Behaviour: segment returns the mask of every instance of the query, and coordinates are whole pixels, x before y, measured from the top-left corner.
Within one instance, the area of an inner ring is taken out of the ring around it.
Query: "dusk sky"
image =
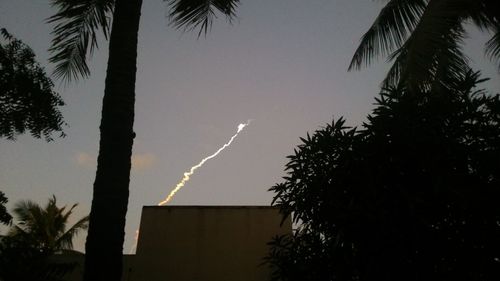
[[[347,72],[347,67],[361,37],[371,24],[385,1],[351,0],[243,0],[237,11],[238,18],[230,25],[220,16],[206,37],[197,38],[197,32],[184,33],[169,26],[166,14],[169,8],[160,0],[144,0],[139,35],[135,130],[137,134],[134,145],[124,252],[128,253],[133,243],[133,236],[139,225],[142,206],[159,203],[183,177],[183,173],[216,151],[236,133],[238,125],[252,119],[252,123],[244,129],[229,147],[196,171],[184,188],[180,190],[169,204],[174,205],[269,205],[273,196],[268,189],[281,180],[287,157],[307,132],[313,132],[332,120],[344,116],[350,125],[360,125],[373,107],[374,98],[389,66],[382,57],[378,63],[358,72]],[[66,137],[49,142],[26,135],[19,137],[16,141],[0,140],[0,188],[9,199],[9,211],[15,202],[27,199],[44,204],[53,193],[61,204],[79,203],[75,219],[89,213],[98,149],[100,115],[107,59],[108,43],[101,39],[99,48],[90,61],[92,77],[65,85],[56,81],[56,88],[67,104],[62,109],[67,125],[65,129]],[[32,47],[49,74],[54,66],[47,63],[51,27],[44,20],[54,13],[47,0],[0,0],[0,25]],[[494,65],[484,56],[483,46],[488,37],[472,27],[465,50],[473,67],[492,79],[482,86],[496,93],[500,88],[499,74]],[[83,252],[85,236],[80,235],[74,247]]]

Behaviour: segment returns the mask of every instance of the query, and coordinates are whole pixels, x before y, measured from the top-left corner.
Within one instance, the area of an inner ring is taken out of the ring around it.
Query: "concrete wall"
[[[132,269],[128,276],[129,280],[136,281],[162,280],[183,281],[266,281],[270,279],[270,271],[267,265],[262,265],[263,258],[268,254],[268,248],[267,244],[273,236],[287,233],[291,233],[291,223],[289,219],[280,227],[281,218],[277,208],[260,206],[147,206],[143,208],[137,250]]]

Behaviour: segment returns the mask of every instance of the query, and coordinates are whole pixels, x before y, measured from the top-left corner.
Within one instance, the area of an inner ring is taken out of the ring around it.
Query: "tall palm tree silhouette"
[[[118,281],[121,277],[125,219],[128,201],[132,146],[135,135],[133,130],[134,114],[137,48],[137,40],[142,0],[52,0],[52,4],[60,10],[48,20],[55,24],[53,44],[51,50],[54,54],[51,61],[56,63],[55,75],[69,80],[90,74],[86,61],[88,56],[98,46],[97,35],[101,30],[109,41],[109,55],[103,100],[102,117],[100,127],[100,143],[93,197],[90,215],[90,222],[86,245],[86,254],[84,280],[91,281]],[[208,31],[217,12],[224,14],[230,20],[233,16],[239,0],[165,0],[170,10],[170,19],[175,27],[187,29],[199,29],[200,34]]]

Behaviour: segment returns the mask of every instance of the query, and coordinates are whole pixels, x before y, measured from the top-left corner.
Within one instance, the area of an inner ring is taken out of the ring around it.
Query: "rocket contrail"
[[[233,141],[244,128],[250,124],[251,120],[249,120],[245,123],[239,124],[237,128],[238,128],[236,133],[232,136],[228,142],[226,143],[214,153],[211,155],[203,159],[196,165],[192,167],[189,171],[184,173],[184,177],[182,179],[169,194],[164,200],[158,203],[159,206],[167,204],[177,192],[181,189],[194,173],[197,169],[201,167],[205,162],[215,157],[223,150],[230,145]]]
[[[230,145],[233,141],[244,128],[249,125],[252,120],[252,118],[246,122],[238,125],[236,134],[231,137],[229,141],[220,148],[213,154],[203,159],[196,165],[192,167],[189,171],[184,173],[184,177],[182,179],[164,200],[158,203],[158,207],[164,205],[170,201],[177,191],[181,189],[194,173],[197,169],[201,167],[205,162],[215,157],[223,150]],[[135,236],[134,243],[130,250],[131,255],[137,248],[138,238],[139,234],[139,230],[136,230]]]
[[[135,232],[134,241],[134,243],[131,248],[129,254],[131,255],[136,251],[138,242],[139,231],[138,228]]]

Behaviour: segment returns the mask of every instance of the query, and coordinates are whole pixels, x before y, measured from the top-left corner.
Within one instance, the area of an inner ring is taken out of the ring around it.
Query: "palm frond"
[[[80,231],[88,229],[88,225],[89,217],[87,216],[83,218],[82,218],[61,235],[58,237],[56,242],[55,243],[55,248],[60,249],[72,249],[73,245],[72,241],[73,239]]]
[[[230,22],[235,16],[235,11],[240,1],[238,0],[164,0],[170,9],[169,16],[172,25],[176,28],[181,28],[185,30],[193,30],[199,28],[198,37],[203,33],[207,33],[212,25],[214,18],[217,18],[217,13],[223,13]]]
[[[500,69],[500,10],[498,6],[498,0],[455,0],[450,2],[448,9],[456,11],[462,11],[462,18],[465,20],[471,19],[472,21],[480,30],[492,32],[494,35],[486,44],[486,54],[489,58],[497,63]]]
[[[400,49],[396,51],[389,56],[389,61],[395,61],[383,83],[383,87],[393,86],[401,82],[407,83],[410,88],[415,87],[419,88],[423,87],[427,87],[436,82],[445,84],[449,81],[463,76],[468,69],[466,56],[462,52],[463,41],[465,34],[462,24],[466,15],[459,7],[457,9],[455,0],[444,0],[440,1],[430,1],[420,21],[410,36]]]
[[[14,236],[23,240],[28,241],[33,244],[39,244],[38,242],[46,237],[46,228],[44,227],[46,223],[46,218],[44,210],[37,204],[31,201],[27,200],[25,201],[21,201],[15,204],[13,211],[14,214],[17,219],[17,223],[11,228],[8,234],[10,236]]]
[[[435,61],[430,70],[432,77],[432,87],[434,88],[443,86],[448,89],[451,89],[453,84],[457,81],[464,80],[466,75],[471,69],[469,65],[467,56],[463,53],[461,44],[465,31],[459,26],[458,30],[453,30],[448,36],[448,40],[443,44],[442,48],[437,51],[435,55],[436,57]],[[455,33],[459,33],[461,35],[452,35]],[[460,38],[459,41],[455,39]]]
[[[4,39],[5,39],[10,41],[15,39],[14,38],[5,28],[0,28],[0,33]]]
[[[471,70],[467,71],[462,79],[454,81],[452,81],[450,89],[451,90],[467,99],[477,95],[482,95],[486,94],[485,89],[478,88],[478,85],[484,82],[489,80],[489,78],[481,78],[481,72],[470,69]]]
[[[369,65],[378,55],[386,55],[401,47],[409,35],[417,25],[427,5],[428,0],[391,0],[382,10],[369,30],[364,34],[358,47],[350,63],[348,70],[359,69],[363,66]]]
[[[468,19],[472,20],[472,24],[473,23],[481,30],[486,30],[490,29],[494,19],[491,17],[491,13],[487,10],[492,8],[486,3],[491,0],[480,0],[482,1],[474,0],[455,0],[454,4],[456,8],[462,9],[466,14]]]
[[[43,208],[39,205],[31,201],[21,201],[15,205],[14,212],[18,223],[11,227],[8,236],[14,237],[28,242],[33,246],[39,249],[50,251],[57,251],[63,249],[72,249],[72,240],[79,232],[88,228],[88,216],[81,219],[67,230],[66,230],[69,218],[77,204],[72,205],[69,209],[66,206],[58,207],[56,197],[52,196]]]
[[[492,37],[486,44],[486,53],[489,58],[497,64],[499,72],[500,70],[500,26],[497,26],[496,29],[495,33]]]
[[[57,7],[58,11],[55,15],[51,16],[47,21],[55,24],[53,32],[54,37],[49,51],[54,55],[48,60],[56,65],[54,73],[56,78],[62,78],[67,81],[81,77],[88,77],[90,71],[87,62],[87,55],[92,55],[93,51],[98,47],[97,34],[101,28],[106,40],[109,34],[111,15],[114,5],[114,0],[52,0],[52,6]]]
[[[14,215],[16,216],[19,223],[23,226],[27,228],[33,226],[33,222],[36,218],[40,217],[43,212],[42,208],[37,204],[34,202],[27,200],[25,201],[19,201],[19,202],[15,204],[13,211]]]
[[[71,208],[65,213],[62,212],[64,211],[66,207],[65,205],[62,209],[61,207],[61,216],[60,216],[62,221],[66,222],[70,219],[69,218],[73,212],[73,210],[79,205],[76,203],[71,206]]]
[[[459,80],[469,69],[467,59],[461,49],[461,45],[454,40],[450,39],[440,44],[440,48],[436,48],[431,51],[422,50],[422,46],[420,46],[418,38],[414,40],[409,39],[407,43],[399,50],[391,55],[389,59],[393,60],[393,64],[382,84],[384,88],[396,86],[403,82],[407,88],[414,89],[427,89],[433,85],[439,85],[447,87],[451,81]]]
[[[468,0],[473,2],[468,9],[473,13],[473,17],[474,23],[482,29],[490,29],[488,30],[496,29],[500,23],[500,12],[498,0],[483,0],[479,1],[475,0]],[[462,0],[460,1],[466,1]]]
[[[23,236],[23,237],[28,235],[28,234],[24,229],[17,225],[13,225],[9,230],[7,234],[7,236],[13,236],[18,235]]]

